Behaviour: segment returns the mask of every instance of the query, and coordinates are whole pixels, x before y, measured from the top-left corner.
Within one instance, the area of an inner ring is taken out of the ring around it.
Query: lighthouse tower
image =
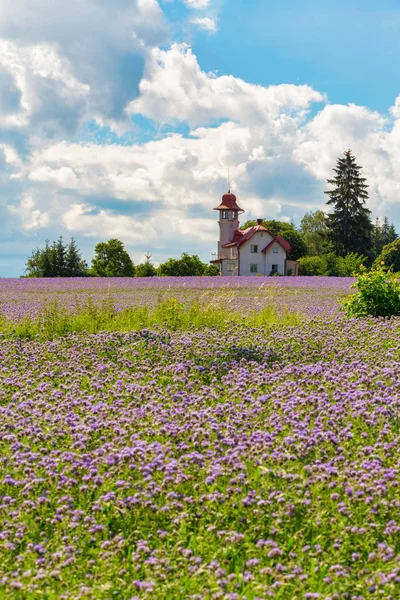
[[[219,211],[219,222],[218,259],[231,258],[232,252],[230,248],[223,248],[223,246],[232,242],[234,238],[234,234],[239,230],[239,215],[245,211],[238,206],[236,196],[229,191],[223,195],[220,205],[213,209]]]

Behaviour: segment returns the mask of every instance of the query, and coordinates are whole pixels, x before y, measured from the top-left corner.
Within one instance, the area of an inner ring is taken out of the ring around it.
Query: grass
[[[75,307],[69,311],[56,300],[45,303],[41,314],[36,317],[26,316],[18,320],[11,320],[0,314],[0,333],[7,336],[31,339],[49,340],[73,333],[82,332],[93,334],[103,331],[112,332],[125,332],[157,327],[164,327],[173,331],[186,331],[195,329],[212,328],[226,329],[234,324],[243,324],[249,327],[260,328],[273,325],[282,327],[297,326],[302,322],[300,314],[286,310],[279,312],[274,305],[268,304],[259,310],[254,310],[244,315],[237,310],[217,308],[214,303],[203,303],[197,300],[182,302],[175,298],[161,299],[154,307],[142,306],[133,306],[117,312],[112,296],[108,296],[103,302],[97,303],[89,296],[83,303],[76,300]]]

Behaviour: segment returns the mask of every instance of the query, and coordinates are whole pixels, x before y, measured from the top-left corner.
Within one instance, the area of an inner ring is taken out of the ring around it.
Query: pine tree
[[[144,263],[138,265],[136,268],[135,276],[138,277],[151,277],[156,276],[157,272],[156,268],[154,266],[151,261],[152,256],[148,251],[145,255],[145,259],[146,259]]]
[[[63,241],[62,235],[54,245],[56,253],[56,268],[55,277],[65,277],[66,273],[66,257],[67,249]]]
[[[325,192],[330,198],[326,203],[333,207],[333,212],[327,216],[327,224],[329,231],[329,237],[333,244],[337,255],[345,256],[350,253],[355,253],[372,255],[372,231],[373,227],[370,218],[370,211],[365,207],[365,203],[368,198],[366,179],[360,176],[361,167],[356,164],[355,158],[348,149],[344,154],[344,158],[339,158],[336,166],[333,170],[336,174],[334,178],[326,180],[334,189]]]
[[[41,277],[54,277],[55,269],[54,260],[52,260],[52,251],[48,240],[46,240],[44,250],[40,252],[42,253],[41,257],[42,265],[42,273]]]
[[[85,264],[82,259],[81,254],[77,246],[75,239],[72,237],[70,242],[67,246],[66,254],[65,259],[65,277],[80,277],[85,276]]]

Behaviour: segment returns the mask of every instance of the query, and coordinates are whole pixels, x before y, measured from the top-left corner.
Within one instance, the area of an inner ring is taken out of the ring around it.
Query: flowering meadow
[[[205,298],[244,313],[241,320],[218,327],[169,328],[160,324],[134,331],[80,332],[47,340],[0,333],[0,598],[22,600],[113,600],[209,600],[313,599],[336,600],[399,599],[400,587],[400,319],[347,319],[338,309],[341,298],[350,293],[351,279],[319,278],[194,278],[167,280],[0,280],[0,297],[3,319],[15,320],[39,313],[45,301],[57,299],[66,310],[74,310],[77,295],[103,296],[111,293],[120,310],[138,303],[152,306],[169,296],[182,301]],[[269,303],[301,315],[294,326],[279,321],[251,327],[245,316]]]

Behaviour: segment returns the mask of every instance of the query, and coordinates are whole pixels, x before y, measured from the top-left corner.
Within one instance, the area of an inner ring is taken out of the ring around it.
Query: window
[[[221,213],[221,218],[223,219],[227,219],[228,217],[228,211],[226,210],[222,210]]]
[[[280,253],[279,252],[279,251],[278,247],[274,247],[273,249],[273,253],[276,254]]]
[[[253,273],[257,273],[258,271],[258,265],[256,264],[250,264],[250,272]]]
[[[278,272],[278,265],[276,264],[274,265],[272,265],[272,272]]]
[[[251,245],[251,253],[258,253],[258,245]]]
[[[236,269],[236,262],[227,262],[227,271],[232,272]]]

